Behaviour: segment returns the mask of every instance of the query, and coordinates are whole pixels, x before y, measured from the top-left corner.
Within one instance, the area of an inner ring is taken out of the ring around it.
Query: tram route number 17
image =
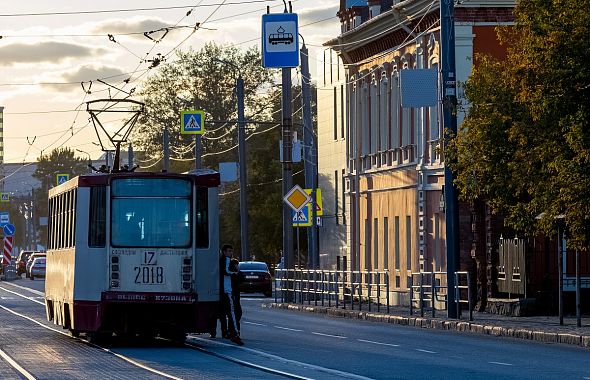
[[[157,265],[157,261],[155,257],[155,252],[151,251],[144,251],[143,254],[141,265],[134,267],[135,279],[135,284],[164,284],[163,267]]]

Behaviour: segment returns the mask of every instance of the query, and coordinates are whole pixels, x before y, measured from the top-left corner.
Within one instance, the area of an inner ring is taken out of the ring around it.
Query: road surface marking
[[[25,296],[13,291],[7,289],[3,287],[0,287],[0,289],[26,299],[41,305],[44,305],[45,307],[45,303],[37,300],[32,297]],[[2,297],[3,299],[5,298],[3,297]]]
[[[27,379],[30,380],[36,380],[36,378],[22,367],[8,355],[2,350],[0,348],[0,356],[22,375]]]
[[[27,287],[18,285],[11,283],[6,283],[6,285],[8,285],[22,289],[38,295],[44,297],[44,293],[40,291]]]
[[[428,350],[420,349],[414,349],[417,351],[421,352],[434,354],[438,352]]]
[[[368,343],[370,343],[380,345],[395,347],[399,347],[399,345],[397,344],[385,343],[373,341],[361,339],[357,339],[357,341]]]
[[[272,326],[278,329],[286,330],[291,331],[298,332],[302,332],[303,330],[298,329],[294,329],[285,327],[277,326]]]
[[[33,318],[17,312],[13,311],[13,310],[2,305],[0,305],[0,308],[20,317],[28,320],[44,328],[58,333],[73,339],[76,339],[82,341],[91,346],[98,348],[119,358],[131,364],[148,371],[170,379],[178,380],[182,380],[182,379],[157,370],[144,365],[134,360],[116,352],[111,350],[89,342],[83,340],[79,338],[70,336],[68,333],[55,329],[44,324],[38,321]]]
[[[311,332],[312,334],[321,336],[332,337],[342,339],[348,338],[346,336],[342,336],[336,335],[327,334],[316,332]]]
[[[491,361],[488,363],[493,364],[507,366],[512,366],[513,364],[503,362],[499,362]]]
[[[235,344],[223,343],[225,342],[211,340],[207,338],[203,338],[193,335],[189,335],[189,338],[207,344],[212,344],[225,347],[229,347],[246,351],[252,353],[271,359],[280,361],[284,363],[300,366],[304,368],[323,372],[342,378],[347,378],[359,380],[372,380],[371,378],[351,373],[323,367],[308,363],[296,361],[279,356],[243,346],[236,346]]]
[[[241,323],[248,324],[258,326],[266,326],[265,324],[250,322],[244,321]]]
[[[3,296],[1,297],[0,297],[1,299],[6,300],[13,300],[17,298],[10,296],[7,297]]]

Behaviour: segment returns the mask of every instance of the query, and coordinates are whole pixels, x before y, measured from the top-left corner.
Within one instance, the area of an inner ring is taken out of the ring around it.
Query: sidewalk
[[[563,326],[559,326],[559,317],[553,316],[516,317],[474,312],[473,317],[474,321],[469,321],[469,315],[464,311],[460,320],[446,318],[446,310],[436,310],[436,317],[432,318],[430,312],[425,312],[424,317],[420,317],[420,310],[414,310],[414,315],[410,316],[408,308],[391,307],[388,315],[385,307],[381,306],[381,312],[377,312],[376,306],[370,311],[366,310],[366,306],[362,311],[350,309],[350,305],[347,305],[347,309],[315,305],[311,304],[273,303],[263,304],[263,307],[284,309],[322,314],[334,317],[356,319],[420,327],[499,336],[549,343],[557,343],[574,345],[590,348],[590,317],[585,315],[582,319],[582,327],[576,327],[576,317],[565,317]]]

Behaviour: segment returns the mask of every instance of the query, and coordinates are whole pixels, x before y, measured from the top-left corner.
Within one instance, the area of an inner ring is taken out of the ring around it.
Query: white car
[[[36,277],[45,277],[46,273],[46,258],[44,257],[39,257],[34,259],[32,264],[30,268],[30,278],[32,281]]]

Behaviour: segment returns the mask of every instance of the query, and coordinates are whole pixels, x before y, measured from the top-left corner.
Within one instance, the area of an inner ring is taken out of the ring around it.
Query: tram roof
[[[191,178],[198,186],[213,187],[219,186],[220,182],[220,174],[215,171],[207,169],[203,169],[186,173],[154,172],[130,172],[108,173],[93,173],[83,174],[49,190],[49,195],[51,196],[76,187],[105,186],[110,184],[112,179],[121,178],[177,178],[182,179]]]

